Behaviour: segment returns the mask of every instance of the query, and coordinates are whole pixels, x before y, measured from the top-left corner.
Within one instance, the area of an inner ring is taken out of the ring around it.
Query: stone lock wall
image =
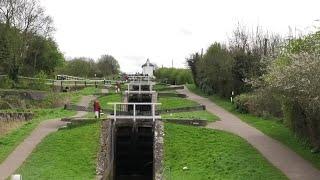
[[[113,147],[113,139],[112,122],[113,120],[107,119],[109,120],[106,120],[102,121],[101,127],[100,144],[100,150],[98,154],[97,169],[97,175],[99,180],[112,180],[113,174]]]
[[[34,115],[33,113],[29,112],[0,112],[0,121],[27,121],[32,119]]]
[[[164,124],[162,121],[158,120],[155,121],[154,132],[154,162],[153,166],[154,170],[154,180],[163,180],[164,178],[164,146]]]

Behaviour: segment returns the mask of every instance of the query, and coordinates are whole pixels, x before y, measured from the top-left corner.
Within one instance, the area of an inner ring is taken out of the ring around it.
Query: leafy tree
[[[200,60],[200,56],[199,53],[194,53],[196,54],[192,54],[189,59],[188,57],[186,60],[188,65],[191,70],[194,82],[197,87],[199,85],[197,77],[198,77],[197,70],[196,71],[197,64]]]
[[[165,83],[172,84],[180,84],[193,83],[191,71],[188,69],[167,68],[160,68],[155,71],[155,77],[156,77],[158,81]]]
[[[44,13],[44,9],[40,6],[38,0],[0,0],[0,14],[1,34],[1,54],[0,58],[3,65],[8,72],[10,78],[17,82],[18,76],[23,65],[29,49],[31,40],[34,35],[40,35],[46,37],[50,35],[53,30],[52,23],[52,19]]]
[[[82,57],[78,58],[75,58],[71,60],[65,62],[64,66],[62,68],[58,69],[58,73],[63,74],[72,75],[70,76],[87,77],[94,77],[95,71],[95,67],[94,60],[93,60],[89,58]]]
[[[35,36],[31,43],[25,62],[25,65],[22,73],[28,75],[34,75],[39,73],[42,71],[45,73],[49,75],[53,74],[54,71],[56,67],[60,66],[63,64],[64,60],[63,54],[59,51],[57,46],[55,42],[51,39],[47,39],[43,37],[39,36]]]
[[[227,50],[227,49],[223,47],[218,43],[214,43],[214,44],[210,46],[206,52],[203,57],[199,62],[197,69],[197,73],[199,74],[199,80],[201,80],[199,83],[200,88],[204,90],[207,93],[211,94],[216,93],[222,96],[227,97],[230,95],[233,88],[232,68],[234,63],[234,60]]]
[[[117,60],[114,57],[110,55],[103,55],[98,59],[97,68],[100,74],[104,77],[114,74],[118,74],[120,71],[120,67]]]
[[[289,55],[285,58],[279,58],[271,65],[267,74],[263,76],[266,84],[265,87],[273,90],[273,93],[281,97],[284,108],[284,112],[287,125],[288,125],[298,134],[309,138],[313,146],[320,148],[320,100],[319,102],[320,96],[320,59],[319,55],[303,53]]]

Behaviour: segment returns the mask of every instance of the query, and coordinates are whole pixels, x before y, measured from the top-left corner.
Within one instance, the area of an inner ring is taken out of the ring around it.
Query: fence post
[[[61,91],[63,91],[63,81],[62,80],[60,81],[61,87]]]
[[[116,104],[114,104],[114,119],[116,122]]]
[[[135,124],[136,121],[136,104],[133,104],[133,118]]]
[[[86,81],[84,81],[85,87],[87,87],[87,85]]]
[[[155,122],[155,104],[153,102],[152,106],[152,110],[153,122]]]

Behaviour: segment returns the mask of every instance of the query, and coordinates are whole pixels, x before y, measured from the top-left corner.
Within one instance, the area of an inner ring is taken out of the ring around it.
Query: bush
[[[320,80],[319,76],[320,72],[320,55],[305,53],[296,54],[288,55],[284,58],[278,58],[269,68],[268,74],[264,75],[265,86],[272,90],[277,95],[282,98],[282,102],[284,110],[285,121],[294,132],[308,138],[313,146],[320,149],[320,100]]]
[[[279,100],[273,96],[268,92],[264,90],[265,91],[258,91],[253,93],[243,94],[236,96],[234,100],[237,111],[244,113],[249,113],[253,114],[257,116],[268,117],[272,116],[273,117],[282,117],[282,109]]]
[[[248,94],[243,94],[236,96],[234,99],[235,106],[236,110],[242,113],[248,113],[250,112],[249,103],[250,105],[249,101],[254,98],[252,98],[252,95]]]
[[[0,110],[3,110],[12,109],[11,105],[6,101],[5,101],[1,99],[0,100]]]
[[[37,90],[48,90],[48,86],[46,84],[47,75],[42,71],[36,75],[35,78],[39,78],[35,80],[31,83],[31,85],[32,89]]]
[[[0,88],[7,89],[11,89],[13,85],[14,82],[8,77],[6,76],[0,79]]]

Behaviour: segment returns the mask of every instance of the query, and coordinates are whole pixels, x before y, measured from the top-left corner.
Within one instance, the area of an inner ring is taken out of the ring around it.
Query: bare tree
[[[250,31],[247,27],[238,23],[237,26],[233,32],[232,36],[229,39],[229,50],[234,53],[237,52],[247,53],[251,53],[255,55],[260,57],[265,56],[272,56],[278,53],[278,51],[281,46],[279,46],[283,43],[283,39],[280,35],[266,31],[264,31],[262,27],[258,26]]]
[[[13,47],[9,51],[13,52],[10,54],[15,56],[13,57],[9,57],[1,58],[9,62],[5,63],[9,66],[9,74],[12,79],[16,80],[22,65],[25,58],[32,39],[36,35],[42,36],[46,38],[50,36],[54,30],[52,18],[50,16],[46,15],[44,9],[40,5],[39,0],[0,0],[0,23],[5,25],[7,33],[15,32],[15,35],[10,36],[6,37],[8,38],[12,37],[4,42],[11,44],[7,47]]]

